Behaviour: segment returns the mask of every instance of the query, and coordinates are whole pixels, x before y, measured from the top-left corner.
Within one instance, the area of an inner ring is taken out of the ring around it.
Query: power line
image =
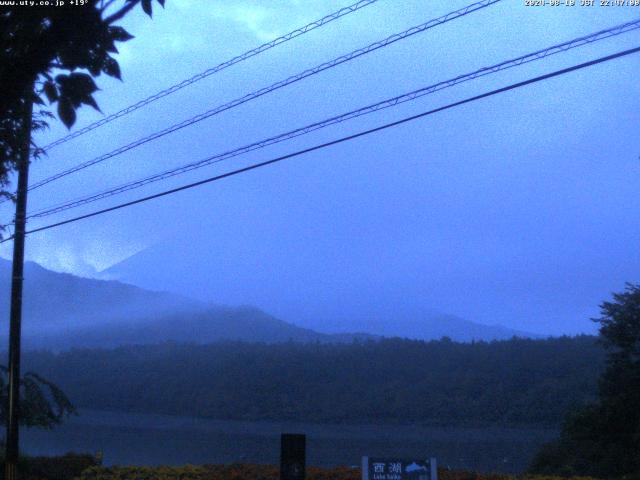
[[[124,208],[206,184],[276,163],[291,158],[322,149],[400,125],[421,118],[462,105],[499,94],[582,69],[635,53],[640,52],[640,46],[559,70],[500,88],[415,115],[377,127],[360,132],[272,159],[208,178],[203,180],[185,185],[114,206],[30,230],[26,233],[30,234],[50,229]],[[8,238],[0,242],[4,243],[12,238]]]
[[[248,59],[295,38],[325,25],[333,21],[379,1],[377,0],[361,0],[355,3],[323,17],[302,27],[296,29],[286,34],[217,65],[154,94],[127,107],[59,139],[42,148],[47,151],[117,119],[160,99],[236,64]]]
[[[483,0],[447,14],[386,38],[317,66],[236,99],[178,123],[128,144],[110,152],[44,179],[30,186],[29,190],[35,189],[66,176],[111,158],[147,143],[225,111],[231,109],[269,93],[336,66],[350,61],[364,55],[419,33],[482,9],[502,0]]]
[[[581,46],[592,43],[640,28],[640,19],[622,24],[543,49],[462,75],[398,96],[284,133],[265,139],[176,168],[159,173],[94,194],[82,197],[40,210],[28,216],[28,218],[41,218],[73,208],[106,198],[200,168],[306,134],[339,123],[401,104],[461,83],[534,61]]]

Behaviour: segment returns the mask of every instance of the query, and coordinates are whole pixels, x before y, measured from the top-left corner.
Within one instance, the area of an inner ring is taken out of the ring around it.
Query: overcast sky
[[[394,311],[438,310],[485,323],[498,323],[530,331],[553,334],[592,331],[598,304],[629,282],[639,282],[640,81],[639,54],[477,102],[354,141],[148,203],[33,235],[27,238],[27,257],[55,270],[91,275],[149,247],[161,250],[167,264],[161,267],[182,276],[181,258],[196,251],[202,271],[193,273],[199,296],[221,303],[254,303],[289,320],[310,324],[321,319],[337,327],[339,312],[347,316],[381,313],[392,322]],[[588,33],[640,17],[640,7],[526,7],[523,0],[504,1],[310,78],[34,191],[28,201],[32,211],[204,157]],[[120,61],[124,82],[99,77],[98,104],[108,114],[257,45],[349,4],[348,0],[213,1],[168,0],[164,11],[155,5],[153,21],[137,11],[123,23],[136,38],[121,47]],[[470,3],[462,1],[380,0],[375,4],[213,76],[115,122],[61,146],[32,166],[31,181],[41,179],[181,120],[367,44]],[[446,90],[409,103],[107,200],[30,223],[31,228],[199,179],[394,120],[536,75],[640,45],[640,31],[636,31]],[[220,264],[221,245],[229,246],[226,275],[234,273],[234,251],[253,256],[235,280],[245,289],[202,289],[206,271]],[[59,122],[37,138],[44,144],[66,134]],[[83,107],[75,129],[101,118],[101,114]],[[296,294],[306,284],[322,293],[321,299]],[[0,255],[10,258],[11,245],[3,244]],[[9,220],[10,208],[4,203],[0,215]]]

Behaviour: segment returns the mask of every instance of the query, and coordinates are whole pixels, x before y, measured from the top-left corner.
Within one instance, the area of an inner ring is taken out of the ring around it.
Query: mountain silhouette
[[[528,337],[533,335],[508,329],[504,327],[482,325],[448,315],[436,314],[426,315],[411,322],[403,322],[403,332],[394,331],[392,321],[387,330],[369,331],[360,328],[354,332],[329,333],[303,327],[280,319],[254,306],[228,306],[201,301],[173,293],[149,290],[115,280],[99,280],[50,271],[33,262],[26,262],[23,313],[23,335],[25,348],[48,348],[57,350],[75,347],[110,347],[128,344],[147,344],[165,342],[190,342],[199,344],[227,340],[239,340],[251,342],[350,342],[356,339],[373,339],[382,336],[399,336],[418,339],[437,339],[446,336],[459,341],[504,339],[515,336]],[[9,313],[11,263],[0,258],[0,287],[5,294],[0,297],[0,318],[8,319]],[[0,338],[6,339],[8,329],[0,333]]]

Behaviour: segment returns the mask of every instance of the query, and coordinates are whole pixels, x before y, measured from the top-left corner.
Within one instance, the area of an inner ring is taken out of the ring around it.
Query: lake
[[[383,425],[331,425],[265,421],[260,422],[217,420],[149,414],[120,413],[82,409],[78,415],[52,431],[22,429],[21,447],[25,453],[36,455],[51,455],[69,452],[103,452],[105,465],[169,465],[242,462],[246,463],[279,464],[279,434],[284,433],[305,433],[307,437],[307,464],[316,466],[359,465],[362,456],[437,457],[440,466],[471,469],[480,471],[519,472],[524,469],[539,446],[555,437],[558,431],[546,429],[489,427],[485,428],[438,427]]]

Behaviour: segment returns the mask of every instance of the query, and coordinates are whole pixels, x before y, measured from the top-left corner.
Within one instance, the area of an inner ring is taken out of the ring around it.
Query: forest
[[[429,342],[400,339],[386,339],[379,341],[358,341],[351,344],[301,344],[292,342],[277,344],[223,342],[206,345],[172,344],[121,347],[113,349],[78,349],[57,353],[38,351],[25,354],[25,371],[35,371],[59,385],[76,407],[134,412],[159,413],[225,419],[260,420],[290,420],[310,422],[350,423],[365,422],[446,425],[534,425],[558,427],[566,414],[593,401],[597,395],[597,380],[604,367],[605,353],[595,336],[579,336],[537,340],[516,338],[506,341],[458,343],[446,338]]]

